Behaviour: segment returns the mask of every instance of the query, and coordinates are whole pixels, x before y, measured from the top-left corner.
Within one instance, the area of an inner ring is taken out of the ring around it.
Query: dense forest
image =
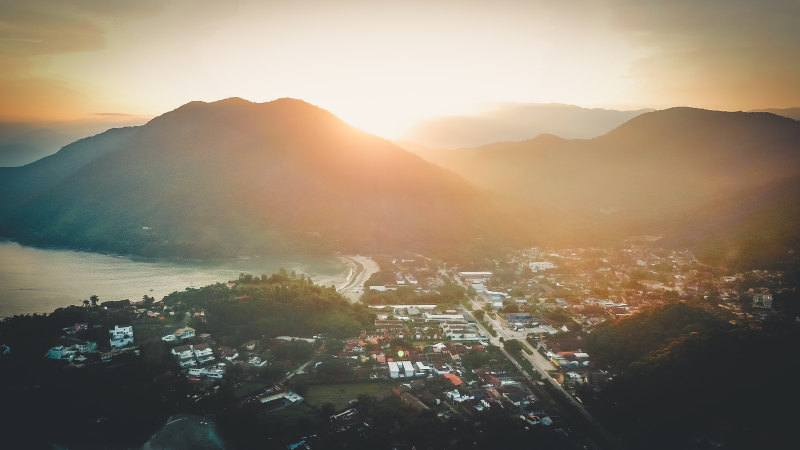
[[[333,287],[323,287],[313,284],[311,280],[302,276],[298,278],[282,270],[279,274],[257,277],[242,274],[233,290],[224,284],[218,284],[171,294],[164,298],[165,305],[175,309],[176,313],[205,311],[205,316],[192,322],[198,332],[207,332],[217,336],[226,336],[232,345],[238,345],[247,340],[284,335],[309,337],[319,334],[340,337],[358,335],[360,331],[373,323],[373,315],[365,305],[348,303]]]
[[[618,374],[590,405],[604,422],[609,424],[632,448],[703,448],[713,442],[726,442],[729,448],[787,448],[798,414],[792,402],[800,398],[800,389],[791,377],[800,370],[800,361],[796,356],[796,345],[800,340],[800,332],[792,320],[771,319],[765,322],[762,330],[733,328],[701,309],[678,303],[649,311],[600,327],[588,336],[585,346],[596,362]]]

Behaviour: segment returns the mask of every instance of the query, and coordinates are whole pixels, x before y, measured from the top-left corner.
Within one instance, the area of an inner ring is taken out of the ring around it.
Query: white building
[[[78,354],[73,347],[67,347],[60,345],[52,348],[45,354],[45,357],[52,359],[61,360],[72,360]]]
[[[191,345],[186,345],[177,347],[171,349],[171,353],[177,358],[180,366],[185,368],[190,367],[197,365],[194,355],[194,351]]]
[[[190,327],[182,327],[177,330],[173,333],[169,335],[162,337],[162,340],[166,342],[178,342],[194,338],[195,336],[195,330]]]
[[[483,271],[481,272],[458,272],[458,276],[464,280],[469,279],[482,279],[486,280],[492,278],[493,272]]]
[[[387,363],[389,368],[390,376],[392,378],[412,378],[415,374],[413,364],[409,361],[391,361]]]
[[[133,331],[132,326],[122,327],[115,325],[115,327],[113,330],[109,330],[109,334],[111,335],[110,344],[112,348],[121,348],[134,343]]]
[[[202,364],[206,363],[215,359],[213,353],[212,349],[206,344],[200,344],[193,347],[194,355],[196,359],[198,364]]]
[[[533,272],[544,271],[542,270],[552,269],[555,267],[553,263],[548,261],[536,261],[538,262],[533,262],[529,263],[530,270]]]
[[[220,363],[213,366],[201,368],[190,368],[187,373],[191,376],[212,378],[219,379],[223,378],[224,374],[225,365],[224,363]]]
[[[76,342],[74,345],[75,350],[80,353],[86,354],[87,353],[93,353],[97,351],[97,343],[92,341],[82,341],[80,342]]]

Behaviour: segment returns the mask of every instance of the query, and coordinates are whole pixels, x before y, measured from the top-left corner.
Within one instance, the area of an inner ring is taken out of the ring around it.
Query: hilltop
[[[800,122],[767,113],[734,113],[685,108],[675,108],[640,115],[602,136],[591,139],[564,139],[548,134],[530,140],[454,150],[427,150],[418,152],[431,161],[459,173],[478,185],[519,199],[543,211],[550,239],[586,245],[598,245],[633,234],[664,234],[672,244],[693,246],[714,262],[734,263],[743,257],[758,265],[784,256],[798,245],[795,232],[800,224],[800,188]]]
[[[283,99],[261,104],[233,98],[212,103],[192,102],[156,118],[141,127],[111,131],[70,145],[50,157],[23,168],[7,168],[1,184],[3,235],[31,244],[88,249],[140,255],[209,258],[280,252],[377,251],[398,247],[418,251],[447,251],[474,240],[506,240],[519,235],[508,218],[510,209],[457,175],[433,165],[387,141],[351,127],[332,114],[300,100]]]

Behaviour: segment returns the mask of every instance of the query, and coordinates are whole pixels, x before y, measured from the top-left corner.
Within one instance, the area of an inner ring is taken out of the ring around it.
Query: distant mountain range
[[[328,112],[298,100],[284,99],[258,104],[235,98],[212,103],[191,102],[140,127],[113,130],[69,145],[56,154],[24,167],[0,169],[0,182],[2,234],[27,243],[145,255],[210,258],[292,251],[376,251],[399,248],[430,252],[456,248],[473,240],[518,235],[507,206],[476,188],[457,175],[429,163],[387,141],[352,128]]]
[[[566,138],[593,138],[606,133],[636,116],[653,110],[648,109],[621,111],[595,108],[591,109],[566,104],[508,103],[498,103],[487,107],[483,112],[466,115],[437,117],[422,121],[414,126],[397,140],[434,148],[455,148],[472,147],[507,141],[519,141],[533,138],[541,134],[551,134]]]
[[[55,153],[64,146],[84,137],[94,135],[113,127],[142,124],[145,120],[140,117],[134,116],[127,116],[116,121],[101,120],[72,122],[0,122],[0,167],[12,167],[25,165]]]
[[[767,264],[798,249],[800,219],[800,122],[767,113],[733,113],[684,108],[675,108],[639,115],[605,135],[589,140],[568,140],[549,134],[525,141],[454,150],[434,150],[409,147],[430,161],[459,173],[478,185],[525,201],[546,213],[540,220],[548,221],[549,239],[594,244],[638,233],[665,234],[673,244],[694,246],[709,260],[729,264],[746,260],[754,264]]]
[[[299,100],[284,99],[258,104],[235,98],[212,103],[192,102],[137,127],[115,129],[72,143],[56,153],[24,167],[0,168],[0,234],[29,244],[87,249],[149,256],[216,258],[279,252],[377,252],[404,249],[434,255],[463,256],[471,251],[532,244],[598,246],[639,234],[662,234],[662,245],[690,246],[705,261],[744,267],[770,265],[796,260],[800,234],[800,122],[768,113],[721,112],[680,107],[640,114],[602,136],[589,139],[568,139],[546,134],[529,140],[450,150],[433,150],[420,146],[407,146],[422,158],[390,142],[352,128],[330,113]]]

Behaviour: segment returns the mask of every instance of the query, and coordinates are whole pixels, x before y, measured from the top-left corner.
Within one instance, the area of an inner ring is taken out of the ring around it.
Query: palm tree
[[[90,299],[92,306],[97,306],[99,301],[99,297],[96,295],[91,295]]]

